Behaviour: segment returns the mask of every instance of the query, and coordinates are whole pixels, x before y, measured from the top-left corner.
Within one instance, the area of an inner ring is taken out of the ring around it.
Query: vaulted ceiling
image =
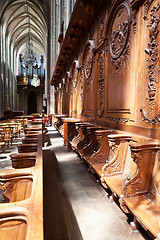
[[[46,56],[47,38],[48,30],[47,26],[49,18],[50,0],[11,0],[5,1],[1,0],[1,15],[0,21],[3,27],[3,31],[7,37],[10,42],[10,44],[13,48],[17,55],[20,53],[24,53],[26,43],[30,38],[33,45],[33,51],[40,55]],[[2,7],[3,2],[5,2],[3,6]]]

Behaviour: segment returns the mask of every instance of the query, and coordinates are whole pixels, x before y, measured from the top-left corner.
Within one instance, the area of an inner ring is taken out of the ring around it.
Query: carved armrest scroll
[[[131,156],[133,160],[137,165],[137,170],[133,177],[131,179],[127,179],[124,183],[122,188],[122,192],[125,197],[133,197],[137,195],[143,194],[148,192],[150,186],[152,175],[155,159],[159,149],[159,143],[155,141],[156,142],[148,142],[150,141],[143,143],[131,143],[130,146],[131,152]]]
[[[121,174],[123,171],[127,153],[128,147],[128,145],[131,140],[131,136],[122,134],[115,134],[111,135],[108,135],[110,150],[109,157],[106,162],[102,169],[102,177],[107,176],[109,176],[117,174]]]
[[[103,162],[107,159],[108,159],[109,155],[109,149],[108,136],[109,134],[113,134],[115,132],[112,130],[96,130],[96,136],[99,143],[99,147],[100,146],[97,152],[94,152],[91,157],[91,164]]]

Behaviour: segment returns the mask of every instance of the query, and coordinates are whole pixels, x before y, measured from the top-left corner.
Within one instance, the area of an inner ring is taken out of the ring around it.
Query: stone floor
[[[57,191],[55,186],[51,187],[48,197],[53,190],[53,199],[58,195],[60,196],[57,200],[51,200],[51,206],[54,201],[56,205],[56,213],[54,208],[53,210],[48,209],[48,212],[54,212],[50,220],[48,215],[46,220],[51,221],[50,231],[48,228],[48,235],[46,235],[45,239],[50,240],[54,239],[57,240],[61,239],[65,240],[69,239],[80,240],[78,239],[89,240],[118,240],[122,239],[127,240],[136,240],[149,239],[144,230],[140,228],[140,231],[132,231],[129,226],[128,222],[128,218],[122,211],[116,203],[110,201],[109,195],[97,181],[96,177],[88,171],[87,166],[83,164],[74,152],[68,151],[67,147],[63,147],[63,139],[54,128],[48,128],[48,132],[52,145],[43,149],[50,151],[50,157],[46,158],[46,161],[52,158],[51,162],[54,163],[53,170],[49,169],[56,177],[53,182],[53,186],[57,181],[56,185],[59,189]],[[62,222],[65,217],[67,224],[63,223],[69,233],[63,236],[63,229],[59,229],[60,235],[59,233],[55,234],[54,226],[58,221]],[[63,213],[63,217],[58,219],[55,215],[59,216]],[[60,202],[63,198],[61,205],[57,206],[57,201]],[[58,208],[61,208],[62,212],[59,212]],[[75,232],[72,230],[74,225]],[[52,185],[49,178],[49,183]]]

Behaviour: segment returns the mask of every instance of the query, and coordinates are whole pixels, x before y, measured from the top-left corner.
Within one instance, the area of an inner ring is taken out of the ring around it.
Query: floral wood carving
[[[130,10],[128,4],[124,3],[120,4],[115,12],[111,25],[110,36],[109,42],[110,52],[113,59],[117,59],[121,56],[124,51],[125,47],[126,47],[129,35],[130,25]]]
[[[80,99],[81,101],[81,115],[83,111],[83,95],[84,81],[84,73],[82,69],[81,68],[80,73],[81,87]]]
[[[89,81],[88,81],[90,78],[92,73],[93,61],[93,56],[92,52],[90,48],[88,48],[86,52],[85,65],[85,75],[87,82],[86,80],[86,85],[89,85]]]
[[[107,117],[108,120],[113,122],[116,123],[126,123],[130,121],[130,119],[126,118],[119,118],[111,117]]]
[[[107,161],[107,163],[103,166],[102,171],[103,172],[102,177],[106,176],[104,175],[108,175],[112,174],[117,171],[118,165],[119,167],[119,162],[117,161],[119,153],[119,145],[118,145],[114,142],[110,142],[109,140],[109,145],[112,153],[113,155],[113,157]]]
[[[136,20],[137,16],[137,10],[136,9],[132,9],[132,24],[134,32],[135,33],[136,33],[137,19]]]
[[[93,155],[91,157],[91,164],[105,162],[109,155],[109,151],[108,136],[109,133],[105,134],[107,133],[96,133],[97,139],[100,145],[100,147],[98,151],[93,153]]]
[[[133,159],[133,160],[137,165],[137,170],[134,176],[133,176],[131,180],[125,182],[124,186],[122,188],[122,192],[125,197],[132,197],[136,195],[137,193],[141,191],[141,187],[143,180],[141,174],[141,169],[140,169],[142,157],[140,153],[131,152],[131,156]]]
[[[99,42],[103,40],[104,38],[104,19],[101,19],[99,23],[99,34],[98,32],[99,36]]]
[[[76,90],[78,80],[78,76],[79,64],[77,60],[75,60],[73,66],[72,74],[73,84],[73,85]]]
[[[140,109],[140,110],[142,114],[142,120],[151,125],[155,125],[156,123],[160,122],[160,113],[158,113],[155,117],[155,110],[156,100],[155,100],[157,92],[158,76],[160,72],[159,61],[160,63],[160,57],[158,53],[158,48],[159,44],[157,38],[159,34],[160,13],[160,3],[159,3],[151,9],[150,14],[150,22],[147,26],[149,29],[149,40],[148,45],[145,49],[145,52],[148,56],[146,63],[147,63],[148,74],[147,79],[148,83],[148,96],[147,98],[149,102],[149,114],[148,114],[142,109]],[[149,0],[147,4],[151,3]],[[154,113],[154,118],[153,116]]]
[[[145,8],[144,17],[143,16],[144,20],[147,20],[147,14],[150,6],[154,0],[147,0],[145,4]]]
[[[100,55],[99,53],[98,68],[99,72],[98,77],[98,117],[100,118],[104,116],[104,61],[105,57],[104,54],[104,50],[101,50]]]
[[[94,42],[92,41],[88,41],[88,43],[87,43],[84,51],[83,62],[84,68],[85,84],[88,87],[90,85],[92,73],[93,65],[93,52],[95,48],[94,47]]]

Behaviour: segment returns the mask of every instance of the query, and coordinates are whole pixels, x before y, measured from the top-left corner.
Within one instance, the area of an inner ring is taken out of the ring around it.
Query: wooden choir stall
[[[31,125],[27,128],[27,123],[24,128],[21,128],[23,136],[22,143],[18,145],[18,153],[14,153],[10,155],[10,159],[12,164],[12,169],[4,169],[0,171],[0,192],[3,196],[0,202],[0,239],[5,240],[15,240],[19,239],[24,240],[35,240],[39,240],[44,239],[43,214],[43,155],[42,151],[43,141],[43,132],[46,132],[42,127],[42,119],[38,125]],[[16,138],[16,135],[13,137]]]
[[[160,56],[160,2],[156,0],[121,0],[105,1],[101,0],[87,1],[77,1],[65,36],[63,40],[51,82],[54,87],[56,112],[53,116],[53,123],[64,139],[64,144],[75,151],[91,172],[96,175],[104,188],[109,189],[111,193],[110,197],[111,201],[118,200],[122,210],[134,218],[130,225],[133,229],[137,229],[140,225],[148,232],[152,239],[160,239],[160,155]]]

